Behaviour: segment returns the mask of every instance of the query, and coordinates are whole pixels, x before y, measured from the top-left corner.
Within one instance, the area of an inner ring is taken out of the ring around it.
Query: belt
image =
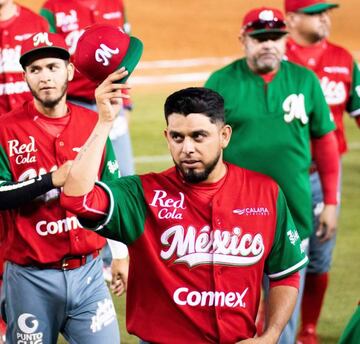
[[[90,262],[99,256],[99,250],[97,250],[87,255],[73,256],[67,256],[57,262],[47,264],[47,263],[43,264],[39,263],[39,264],[32,265],[40,269],[56,269],[63,270],[63,271],[76,269]]]

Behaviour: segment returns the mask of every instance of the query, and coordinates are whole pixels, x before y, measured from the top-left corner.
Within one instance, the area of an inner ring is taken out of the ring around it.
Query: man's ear
[[[231,138],[232,133],[232,129],[231,126],[226,124],[226,126],[225,124],[221,130],[221,148],[224,149],[227,147]]]
[[[170,148],[170,145],[168,135],[168,130],[166,127],[163,132],[165,138],[167,143],[167,147]]]
[[[72,64],[74,63],[69,62],[67,66],[68,77],[68,81],[72,81],[74,77],[75,69],[74,65]]]

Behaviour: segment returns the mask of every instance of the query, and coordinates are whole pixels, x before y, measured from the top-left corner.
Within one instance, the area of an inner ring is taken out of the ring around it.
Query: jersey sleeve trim
[[[109,210],[107,214],[103,214],[107,216],[102,221],[95,223],[97,224],[93,227],[89,226],[89,224],[87,220],[81,219],[80,221],[87,229],[91,229],[93,231],[99,231],[105,227],[110,221],[113,214],[114,208],[114,200],[113,195],[110,189],[105,183],[98,181],[95,184],[99,186],[104,189],[104,191],[108,194],[109,198],[110,205],[109,206]],[[95,210],[91,210],[89,211],[94,211],[100,213],[102,212],[100,212]],[[85,203],[83,207],[86,207]]]
[[[355,117],[359,115],[360,115],[360,108],[356,110],[349,113],[351,115],[349,116]]]
[[[268,277],[272,279],[276,279],[287,276],[288,275],[299,270],[303,267],[308,263],[308,258],[306,255],[301,261],[294,265],[282,271],[268,275]]]

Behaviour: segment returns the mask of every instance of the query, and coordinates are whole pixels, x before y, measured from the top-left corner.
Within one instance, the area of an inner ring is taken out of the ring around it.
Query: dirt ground
[[[235,56],[241,53],[237,38],[242,18],[245,12],[252,8],[264,5],[282,8],[283,0],[253,0],[249,1],[241,0],[227,0],[223,1],[203,0],[125,0],[129,20],[132,26],[132,33],[144,42],[144,50],[143,61],[163,59],[178,59],[215,56]],[[333,0],[340,4],[340,9],[332,10],[333,24],[331,40],[339,43],[351,50],[356,56],[360,58],[360,0]],[[18,2],[38,11],[44,0],[18,0]]]

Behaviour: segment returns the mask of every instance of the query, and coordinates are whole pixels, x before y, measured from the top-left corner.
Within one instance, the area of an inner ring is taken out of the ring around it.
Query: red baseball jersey
[[[273,279],[279,279],[293,273],[307,264],[307,258],[300,246],[300,239],[282,193],[277,184],[268,177],[227,163],[228,171],[221,186],[210,202],[201,196],[206,188],[212,188],[212,184],[186,184],[173,167],[161,173],[127,177],[102,185],[109,195],[110,202],[108,218],[96,228],[101,235],[128,243],[130,258],[129,287],[127,293],[127,330],[147,341],[157,343],[234,343],[242,339],[253,337],[256,331],[255,322],[261,291],[264,270]],[[83,224],[90,224],[88,219]]]
[[[69,104],[70,118],[69,122],[61,133],[56,137],[49,134],[37,123],[42,115],[35,108],[32,100],[22,106],[5,115],[0,118],[0,185],[10,181],[25,181],[55,170],[65,162],[74,159],[82,146],[86,141],[97,121],[97,114],[84,108]],[[66,211],[60,206],[59,199],[60,189],[55,188],[23,206],[2,212],[2,221],[3,230],[7,232],[5,244],[5,259],[21,265],[30,265],[37,262],[44,263],[51,263],[60,261],[64,256],[88,254],[102,247],[105,243],[105,239],[90,231],[83,229],[74,215]],[[101,175],[99,173],[99,179],[110,179],[118,178],[118,167],[109,141],[103,156]]]
[[[48,0],[39,13],[49,21],[51,32],[55,32],[61,34],[64,38],[68,47],[70,54],[73,55],[75,51],[79,37],[81,36],[85,28],[96,23],[105,23],[117,26],[123,29],[126,22],[125,18],[123,2],[120,0],[108,0],[94,1],[89,5],[90,2],[71,0],[64,1],[62,0]],[[94,91],[97,85],[76,71],[74,79],[69,85],[68,93],[69,97],[86,100],[90,102],[94,101]]]
[[[291,39],[288,39],[286,57],[291,61],[300,64],[313,70],[319,78],[323,92],[336,124],[336,129],[335,133],[338,141],[339,150],[340,154],[346,152],[347,148],[343,118],[344,111],[347,111],[350,115],[355,117],[360,115],[360,73],[359,68],[349,52],[341,47],[325,40],[321,44],[321,52],[320,56],[308,56],[309,50],[305,47],[300,46]],[[307,49],[306,59],[305,61],[303,52]]]
[[[46,32],[50,29],[48,23],[39,15],[24,7],[17,5],[17,11],[14,17],[6,21],[0,23],[0,34],[1,40],[0,47],[0,115],[10,111],[15,108],[22,105],[27,100],[32,99],[29,89],[23,77],[23,70],[19,62],[21,50],[22,41],[28,38],[35,33],[40,32]]]

